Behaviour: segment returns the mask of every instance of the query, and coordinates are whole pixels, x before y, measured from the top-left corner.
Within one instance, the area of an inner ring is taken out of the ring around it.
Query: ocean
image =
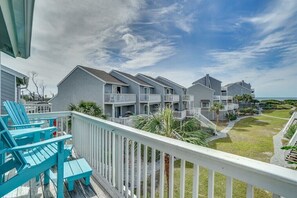
[[[263,100],[277,100],[281,101],[288,100],[297,100],[297,97],[256,97],[256,99],[260,101]]]

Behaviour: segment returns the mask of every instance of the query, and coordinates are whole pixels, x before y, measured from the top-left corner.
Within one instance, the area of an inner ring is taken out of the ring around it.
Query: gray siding
[[[6,100],[15,101],[15,99],[16,87],[15,76],[8,73],[4,71],[1,71],[1,112],[2,114],[6,113],[5,109],[3,106],[3,102]]]
[[[113,71],[110,74],[121,81],[129,85],[129,90],[126,90],[130,93],[136,94],[136,113],[139,114],[140,110],[139,99],[140,87],[141,86],[128,78],[121,75]]]
[[[240,95],[247,94],[251,94],[252,92],[252,90],[250,89],[248,89],[236,83],[237,84],[234,84],[228,87],[227,90],[227,94],[231,96]]]
[[[206,76],[196,81],[196,82],[201,83],[201,84],[214,90],[215,90],[215,95],[220,95],[221,93],[221,81],[220,81],[216,79],[211,77],[207,74]]]
[[[209,100],[210,102],[210,106],[213,102],[214,90],[213,90],[198,83],[199,84],[195,84],[188,88],[188,94],[193,95],[194,97],[194,107],[199,108],[201,107],[201,100]]]
[[[148,78],[144,77],[141,75],[137,75],[136,77],[145,82],[153,86],[154,88],[154,94],[161,94],[162,106],[163,109],[165,105],[163,101],[163,95],[166,94],[165,89],[164,87],[152,80]]]
[[[184,110],[184,106],[183,103],[182,98],[186,91],[182,87],[178,86],[175,84],[165,80],[162,78],[156,78],[160,81],[166,85],[167,85],[173,88],[173,93],[179,95],[179,97],[180,97],[178,106],[174,105],[174,109],[176,110],[176,109],[180,111],[183,110]]]
[[[60,111],[67,110],[70,103],[77,104],[82,100],[95,102],[103,108],[104,100],[103,91],[104,87],[104,83],[92,76],[87,73],[79,68],[78,68],[70,74],[58,87],[58,93],[55,98],[53,98],[51,102],[53,106],[53,111]]]

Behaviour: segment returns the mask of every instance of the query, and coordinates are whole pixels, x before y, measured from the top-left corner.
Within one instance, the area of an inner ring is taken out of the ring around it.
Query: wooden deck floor
[[[8,198],[49,198],[56,197],[56,189],[52,182],[51,181],[49,185],[45,186],[42,184],[43,180],[43,176],[42,174],[40,181],[38,182],[34,179],[31,180],[3,197]],[[64,182],[64,197],[67,198],[101,198],[110,198],[110,196],[103,189],[97,181],[92,177],[91,178],[91,185],[89,186],[85,186],[82,181],[76,181],[75,183],[74,190],[70,192],[69,193],[66,186]]]

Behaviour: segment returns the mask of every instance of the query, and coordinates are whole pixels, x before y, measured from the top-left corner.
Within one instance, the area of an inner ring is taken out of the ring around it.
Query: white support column
[[[115,118],[115,108],[113,103],[112,106],[112,118]]]
[[[150,112],[150,104],[148,102],[147,107],[147,111],[148,111],[147,113],[149,116]]]

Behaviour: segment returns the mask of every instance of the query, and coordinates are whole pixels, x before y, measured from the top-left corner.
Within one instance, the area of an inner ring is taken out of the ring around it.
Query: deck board
[[[42,174],[40,179],[37,183],[35,179],[35,178],[29,181],[23,185],[8,194],[3,197],[8,198],[43,198],[41,197],[48,198],[52,198],[56,197],[56,189],[52,182],[51,181],[49,185],[44,186],[43,183],[43,174]],[[82,179],[75,182],[75,184],[74,191],[68,193],[67,186],[64,182],[64,197],[67,198],[110,198],[110,197],[102,188],[96,180],[92,177],[91,178],[91,182],[90,186],[85,186]]]

